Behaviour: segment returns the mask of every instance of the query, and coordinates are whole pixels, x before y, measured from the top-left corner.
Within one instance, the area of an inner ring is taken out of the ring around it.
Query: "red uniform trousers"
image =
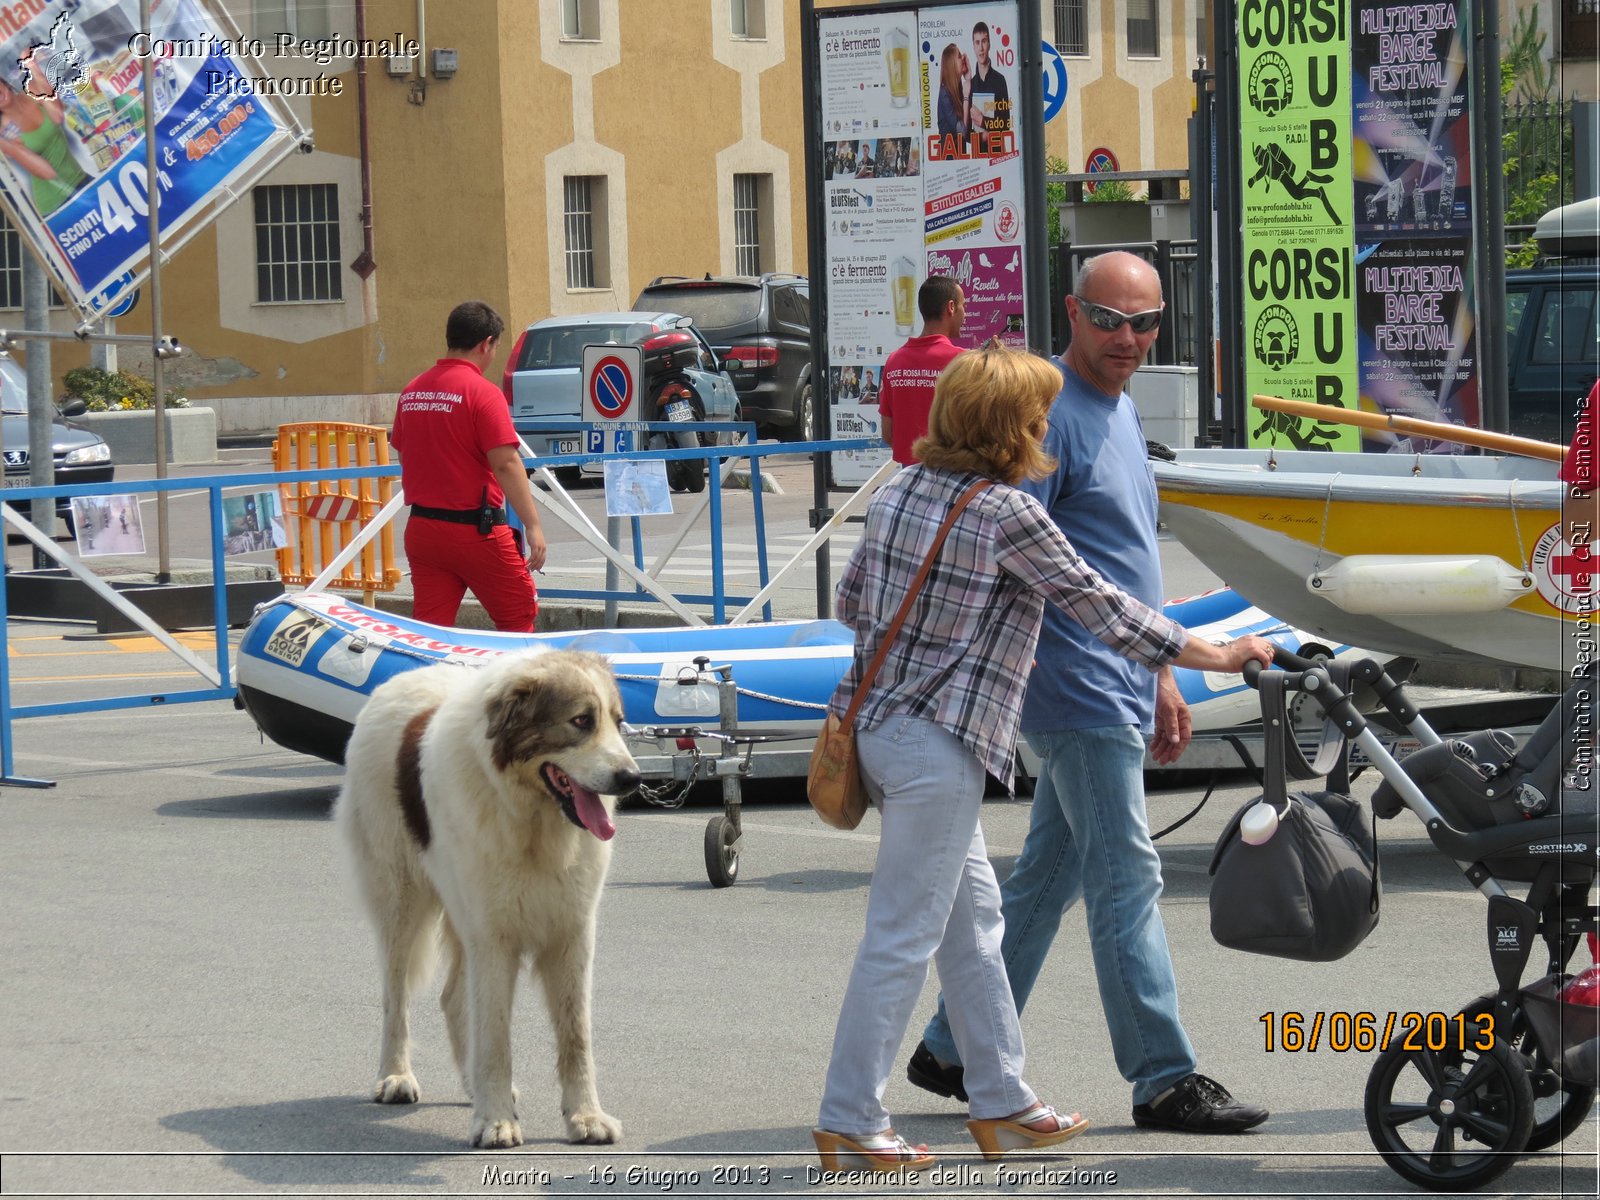
[[[496,526],[486,538],[475,527],[411,515],[404,533],[405,550],[410,565],[415,595],[413,616],[419,620],[443,626],[455,625],[462,597],[469,587],[499,631],[533,632],[537,610],[536,589],[527,565],[519,552],[510,526]]]

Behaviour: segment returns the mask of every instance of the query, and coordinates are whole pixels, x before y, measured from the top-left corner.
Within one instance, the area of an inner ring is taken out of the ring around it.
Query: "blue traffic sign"
[[[1064,108],[1067,96],[1068,84],[1066,64],[1060,53],[1050,40],[1043,41],[1043,57],[1042,61],[1044,106],[1043,111],[1043,121],[1048,122],[1056,117]]]

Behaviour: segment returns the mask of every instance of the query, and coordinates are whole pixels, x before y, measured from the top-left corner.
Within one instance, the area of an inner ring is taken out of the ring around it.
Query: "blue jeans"
[[[1019,1014],[1023,1009],[1066,910],[1082,896],[1101,999],[1118,1070],[1134,1086],[1133,1104],[1147,1103],[1197,1068],[1193,1048],[1180,1024],[1175,977],[1157,902],[1162,891],[1160,860],[1147,831],[1143,786],[1144,741],[1135,727],[1129,725],[1024,735],[1043,761],[1034,797],[1030,828],[1013,871],[1001,888],[1004,933],[1002,953]],[[960,1062],[941,997],[939,1010],[924,1030],[923,1041],[941,1061]]]
[[[857,731],[859,759],[868,793],[881,812],[881,836],[867,903],[866,930],[856,954],[837,1027],[818,1121],[822,1128],[852,1136],[873,1135],[890,1128],[890,1116],[883,1103],[885,1088],[926,979],[930,959],[936,962],[942,987],[949,994],[956,1041],[965,1053],[971,1116],[981,1118],[1003,1117],[1030,1107],[1037,1099],[1021,1077],[1025,1049],[1001,959],[1000,894],[978,821],[985,781],[982,765],[955,736],[928,720],[893,715],[875,729]]]

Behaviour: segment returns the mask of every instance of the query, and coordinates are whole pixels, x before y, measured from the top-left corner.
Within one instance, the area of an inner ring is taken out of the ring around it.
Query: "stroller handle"
[[[1302,673],[1325,666],[1323,662],[1302,657],[1280,645],[1273,644],[1273,666],[1290,669],[1298,673]],[[1252,659],[1244,664],[1241,674],[1245,683],[1252,688],[1257,688],[1260,674],[1265,669],[1258,660]],[[1289,690],[1297,690],[1299,678],[1289,680]]]

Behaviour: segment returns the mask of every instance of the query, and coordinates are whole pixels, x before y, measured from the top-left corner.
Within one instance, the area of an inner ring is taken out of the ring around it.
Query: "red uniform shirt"
[[[408,384],[399,397],[390,442],[402,455],[402,484],[408,503],[443,509],[466,510],[481,506],[487,486],[489,505],[501,506],[505,497],[488,464],[488,452],[496,447],[519,444],[504,393],[488,381],[477,367],[461,359],[445,358]]]
[[[893,421],[891,449],[894,460],[905,466],[918,461],[911,451],[914,443],[927,433],[930,412],[936,383],[945,366],[965,349],[943,335],[926,335],[912,338],[889,356],[884,366],[878,400],[880,412]]]

